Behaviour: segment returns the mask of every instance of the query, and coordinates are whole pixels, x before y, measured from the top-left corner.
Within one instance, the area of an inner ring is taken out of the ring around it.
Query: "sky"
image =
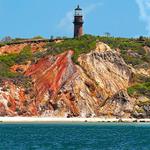
[[[78,4],[83,9],[84,19],[84,33],[87,34],[100,35],[104,35],[104,33],[109,32],[112,36],[119,37],[133,37],[146,36],[150,36],[150,0],[0,0],[0,39],[6,36],[10,36],[14,38],[29,38],[34,37],[40,35],[44,37],[49,38],[52,36],[57,37],[62,36],[73,37],[73,20],[74,10]]]

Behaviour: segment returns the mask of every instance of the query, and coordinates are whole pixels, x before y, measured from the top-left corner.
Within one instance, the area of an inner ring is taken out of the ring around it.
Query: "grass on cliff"
[[[74,59],[75,63],[79,55],[83,53],[87,53],[91,51],[91,50],[95,48],[96,41],[100,41],[105,43],[109,45],[112,49],[120,49],[121,54],[127,64],[130,64],[134,66],[139,65],[146,63],[150,64],[150,54],[146,54],[146,53],[143,47],[146,46],[150,46],[150,39],[146,38],[145,37],[144,41],[140,39],[124,38],[107,37],[97,36],[87,35],[85,35],[77,39],[65,39],[63,42],[59,43],[48,43],[47,46],[48,50],[46,54],[44,55],[51,54],[55,55],[70,49],[75,51],[75,53],[73,57],[73,61]],[[127,53],[129,49],[132,53],[131,55]],[[41,54],[42,56],[42,53]],[[39,55],[40,57],[40,54]]]
[[[139,96],[144,95],[150,98],[150,82],[145,82],[147,83],[137,83],[137,84],[133,86],[128,88],[128,94],[131,96],[135,95],[133,96]]]
[[[74,50],[75,54],[73,55],[73,59],[76,63],[77,61],[77,59],[79,55],[83,53],[87,53],[91,51],[91,50],[95,48],[96,42],[96,38],[95,36],[85,35],[80,38],[76,39],[66,39],[62,42],[58,43],[48,43],[46,47],[48,48],[47,53],[48,54],[50,54],[55,55],[63,52],[67,50]]]
[[[134,78],[134,80],[135,84],[127,89],[129,95],[132,96],[148,96],[146,97],[150,98],[150,77],[148,77],[141,75],[136,75]]]
[[[64,41],[59,43],[48,43],[46,47],[48,48],[47,52],[37,52],[34,56],[35,60],[37,56],[37,58],[39,58],[48,54],[52,54],[55,55],[63,52],[70,49],[75,51],[73,58],[74,61],[77,62],[77,59],[79,55],[83,53],[87,53],[91,51],[91,50],[95,48],[96,41],[100,41],[105,43],[109,45],[112,49],[120,49],[121,53],[122,56],[127,64],[130,64],[134,66],[143,64],[145,63],[150,64],[150,54],[147,54],[144,49],[144,46],[150,46],[150,39],[148,38],[141,37],[137,39],[129,38],[112,37],[96,36],[89,35],[85,35],[77,39],[64,39]],[[7,43],[5,43],[1,43],[0,45],[3,45]],[[132,54],[129,54],[128,50],[132,51],[130,53]],[[34,38],[40,38],[38,37],[40,36],[36,37]]]
[[[9,78],[14,78],[20,75],[18,73],[14,73],[10,71],[10,67],[16,64],[22,64],[26,62],[26,61],[31,59],[32,57],[31,47],[29,46],[25,46],[19,54],[15,54],[1,55],[0,58],[0,77]]]

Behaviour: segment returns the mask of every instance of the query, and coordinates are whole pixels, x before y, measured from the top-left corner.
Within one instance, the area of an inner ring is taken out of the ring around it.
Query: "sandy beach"
[[[150,119],[148,118],[143,119],[129,118],[123,118],[119,119],[115,118],[76,118],[78,117],[74,118],[60,118],[44,117],[0,117],[0,122],[3,123],[8,123],[6,122],[10,123],[21,122],[19,123],[24,122],[28,122],[26,123],[34,122],[38,122],[36,123],[41,122],[130,122],[128,123],[133,122],[150,122]]]

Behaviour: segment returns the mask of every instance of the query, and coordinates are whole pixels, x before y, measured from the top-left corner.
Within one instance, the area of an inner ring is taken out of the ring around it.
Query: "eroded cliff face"
[[[126,91],[126,89],[129,85],[132,77],[132,70],[133,69],[128,66],[117,52],[112,50],[106,45],[102,43],[98,43],[96,50],[91,52],[91,53],[79,57],[79,62],[82,68],[88,77],[96,84],[96,88],[94,89],[98,89],[98,93],[99,97],[98,99],[100,102],[99,113],[103,115],[110,116],[114,115],[117,116],[122,116],[126,117],[130,115],[129,111],[125,111],[128,110],[132,111],[133,104],[132,99],[130,99]]]
[[[121,117],[130,117],[133,109],[133,101],[127,94],[126,90],[130,83],[132,76],[132,69],[128,66],[117,52],[110,49],[111,48],[103,43],[97,43],[96,49],[87,54],[82,54],[78,59],[79,65],[75,65],[72,60],[73,51],[71,50],[65,52],[56,56],[52,56],[50,55],[40,59],[36,64],[29,65],[24,75],[31,78],[32,82],[31,86],[28,90],[22,87],[18,87],[10,81],[10,83],[5,85],[10,85],[6,91],[1,88],[0,97],[0,115],[26,115],[31,116],[35,115],[44,116],[70,117],[73,116],[90,117],[94,116]],[[4,88],[4,84],[2,87]]]
[[[3,80],[5,81],[1,82],[0,93],[0,116],[18,116],[16,115],[27,116],[38,115],[36,107],[34,100],[32,100],[31,95],[26,93],[26,91],[23,87],[19,86],[17,86],[13,81],[7,80]]]

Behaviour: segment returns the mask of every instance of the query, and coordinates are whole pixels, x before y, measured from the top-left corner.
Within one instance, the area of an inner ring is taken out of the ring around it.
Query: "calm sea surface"
[[[76,124],[66,123],[62,124],[56,123],[50,124],[0,124],[0,150],[150,150],[150,124],[121,124],[91,123],[74,123]]]

